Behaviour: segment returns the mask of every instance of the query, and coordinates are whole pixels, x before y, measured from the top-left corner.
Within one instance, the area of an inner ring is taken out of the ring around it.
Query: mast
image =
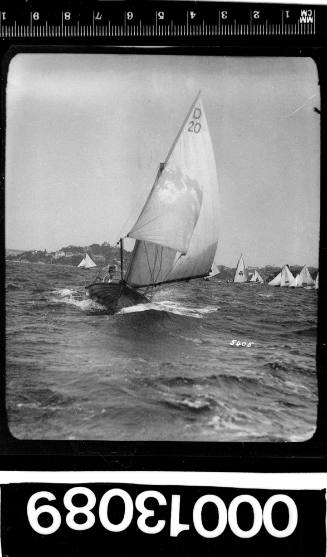
[[[121,238],[120,241],[120,254],[121,270],[121,279],[123,282],[123,238]]]

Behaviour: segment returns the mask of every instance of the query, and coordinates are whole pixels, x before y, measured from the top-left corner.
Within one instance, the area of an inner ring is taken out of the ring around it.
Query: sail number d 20
[[[201,125],[200,120],[202,113],[200,107],[195,107],[192,116],[192,120],[189,122],[188,127],[188,132],[190,132],[199,133],[201,129]]]
[[[167,523],[170,537],[176,537],[183,531],[189,531],[190,528],[203,538],[215,538],[221,535],[227,528],[238,538],[252,538],[257,535],[262,528],[271,536],[277,538],[285,538],[289,536],[295,531],[298,521],[298,513],[296,504],[292,498],[284,494],[271,495],[262,507],[260,503],[254,496],[245,494],[237,496],[227,506],[221,498],[213,494],[207,494],[198,498],[193,505],[191,524],[181,522],[180,516],[181,502],[181,495],[173,494],[170,501],[160,492],[155,490],[147,490],[138,494],[134,501],[127,491],[119,488],[114,488],[105,492],[97,505],[96,496],[92,490],[83,486],[70,488],[63,497],[63,503],[66,510],[65,515],[65,523],[71,530],[80,531],[87,530],[93,527],[97,518],[105,530],[115,533],[125,531],[131,524],[135,520],[138,529],[146,534],[156,534],[162,531]],[[50,535],[57,531],[62,523],[62,516],[55,504],[56,498],[53,493],[46,491],[41,491],[33,494],[29,499],[27,506],[27,516],[30,525],[35,532],[42,535]],[[274,524],[275,513],[274,508],[276,504],[284,506],[288,516],[286,525],[281,529]],[[238,521],[238,512],[240,505],[247,505],[250,521],[250,527],[244,530]],[[117,516],[112,509],[112,498],[124,506],[121,520],[117,523]],[[154,506],[165,506],[165,519],[155,519],[155,510],[152,509],[154,499]],[[205,507],[210,510],[214,519],[209,530],[203,517]],[[85,500],[84,504],[76,506],[73,501],[74,496],[82,496]],[[44,500],[53,504],[41,504]],[[115,518],[111,521],[112,511]],[[47,519],[45,524],[42,514]]]

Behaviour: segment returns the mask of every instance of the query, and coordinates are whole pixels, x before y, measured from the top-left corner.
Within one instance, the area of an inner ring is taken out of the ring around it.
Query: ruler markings
[[[222,12],[218,11],[218,22],[207,23],[204,17],[196,23],[191,23],[189,11],[187,9],[184,22],[174,24],[173,20],[160,22],[157,11],[154,24],[143,24],[142,20],[132,24],[127,22],[127,12],[124,11],[124,19],[122,24],[112,24],[110,20],[104,25],[96,22],[96,12],[92,11],[92,20],[87,24],[82,25],[79,20],[74,24],[67,19],[65,12],[61,11],[61,21],[54,25],[48,20],[40,21],[38,12],[29,11],[29,22],[21,25],[18,19],[9,24],[4,23],[3,15],[0,11],[0,36],[5,38],[16,37],[34,37],[38,38],[51,37],[103,37],[107,36],[122,37],[136,37],[148,36],[168,37],[172,36],[183,37],[202,37],[218,35],[225,36],[247,36],[251,35],[264,36],[287,36],[316,35],[316,13],[314,9],[312,21],[303,23],[299,17],[293,22],[286,21],[285,9],[280,11],[280,22],[269,22],[267,18],[263,21],[254,21],[252,11],[250,12],[248,23],[238,22],[236,17],[229,22],[222,21]]]

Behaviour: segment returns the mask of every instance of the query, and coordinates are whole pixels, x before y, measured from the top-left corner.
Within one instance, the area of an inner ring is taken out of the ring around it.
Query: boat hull
[[[113,282],[109,283],[101,282],[95,282],[85,287],[89,297],[107,308],[109,314],[113,314],[123,308],[143,303],[148,303],[149,299],[141,293],[122,282]]]

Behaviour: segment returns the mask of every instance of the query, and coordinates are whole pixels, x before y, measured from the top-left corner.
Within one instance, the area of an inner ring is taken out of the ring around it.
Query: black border
[[[304,442],[261,443],[249,442],[207,442],[79,441],[26,441],[15,439],[10,433],[7,422],[5,394],[5,372],[0,375],[0,390],[3,395],[0,399],[0,470],[129,470],[254,471],[266,472],[327,471],[327,429],[326,394],[327,344],[326,333],[327,329],[326,300],[327,210],[326,180],[327,176],[327,109],[327,41],[324,35],[318,41],[316,37],[284,38],[280,41],[251,37],[246,41],[234,38],[222,39],[194,45],[194,37],[189,45],[176,41],[150,46],[139,40],[116,40],[90,39],[89,44],[85,44],[85,39],[55,39],[50,46],[47,39],[32,39],[32,45],[25,40],[4,40],[1,46],[1,126],[0,130],[1,152],[1,167],[0,184],[1,208],[5,203],[5,141],[6,91],[7,73],[11,59],[18,53],[68,53],[169,54],[216,56],[286,56],[311,57],[317,65],[321,90],[321,218],[319,263],[320,275],[317,348],[318,389],[319,395],[317,430],[312,439]],[[5,264],[1,268],[1,370],[5,371]],[[3,263],[5,258],[4,209],[0,213],[2,230],[0,237],[0,249]]]

